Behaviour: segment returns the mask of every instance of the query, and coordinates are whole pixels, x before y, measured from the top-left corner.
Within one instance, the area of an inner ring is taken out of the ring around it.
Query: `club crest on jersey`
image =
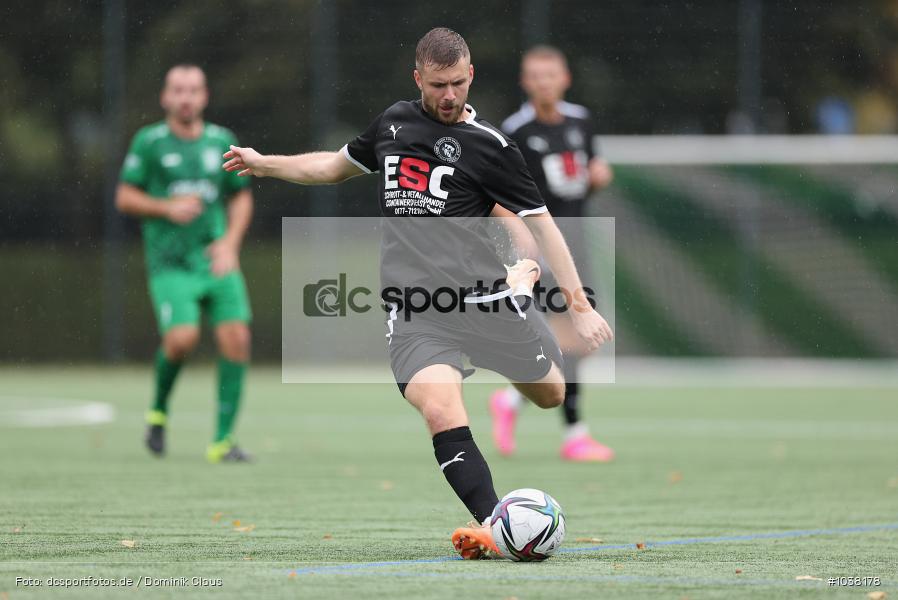
[[[533,150],[538,153],[544,153],[548,151],[549,145],[545,138],[538,136],[534,135],[527,138],[527,145]]]
[[[461,147],[458,141],[451,137],[441,137],[436,143],[434,147],[434,151],[437,157],[446,162],[453,163],[459,159],[461,154]]]
[[[202,155],[202,162],[206,171],[212,173],[217,173],[221,168],[221,160],[220,156],[221,152],[219,150],[210,148],[205,150]]]
[[[584,143],[583,135],[577,129],[571,128],[565,132],[566,139],[569,145],[573,147],[578,149],[583,147]]]

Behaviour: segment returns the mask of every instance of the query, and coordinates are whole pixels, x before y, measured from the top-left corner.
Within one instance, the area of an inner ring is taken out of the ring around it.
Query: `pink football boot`
[[[512,406],[507,389],[501,389],[494,392],[490,398],[489,408],[493,421],[493,436],[495,444],[501,455],[510,456],[515,449],[514,431],[518,409]]]
[[[615,454],[613,450],[593,439],[587,430],[584,427],[581,432],[577,432],[565,440],[561,448],[560,454],[562,459],[574,462],[609,462],[614,458]]]

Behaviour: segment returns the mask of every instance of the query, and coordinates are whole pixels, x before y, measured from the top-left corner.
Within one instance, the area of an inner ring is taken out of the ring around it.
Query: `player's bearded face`
[[[161,99],[161,104],[167,115],[174,118],[183,123],[190,123],[200,118],[207,104],[208,96],[204,74],[198,69],[174,68],[167,76]]]
[[[470,84],[473,79],[473,69],[468,59],[464,59],[450,67],[441,68],[431,65],[423,65],[420,70],[415,70],[415,79],[422,93],[422,103],[425,109],[432,117],[445,124],[453,124],[460,121],[467,100]]]

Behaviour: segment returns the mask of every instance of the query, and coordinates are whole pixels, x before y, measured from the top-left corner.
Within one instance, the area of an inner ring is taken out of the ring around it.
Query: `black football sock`
[[[578,404],[579,384],[577,380],[577,373],[579,360],[572,356],[570,357],[565,357],[564,366],[564,373],[566,382],[565,387],[565,395],[563,405],[563,412],[566,425],[576,424],[580,419]]]
[[[498,500],[493,484],[489,467],[474,441],[469,427],[464,426],[437,433],[433,438],[434,453],[440,468],[450,485],[479,524],[489,517]]]

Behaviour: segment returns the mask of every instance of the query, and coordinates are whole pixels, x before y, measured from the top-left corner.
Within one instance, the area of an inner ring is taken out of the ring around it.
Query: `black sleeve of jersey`
[[[482,182],[482,186],[490,199],[495,201],[503,207],[521,216],[547,211],[545,204],[520,152],[516,144],[512,143],[497,152],[493,162],[485,172]]]
[[[375,147],[383,113],[381,113],[368,127],[364,132],[345,145],[347,156],[352,162],[367,172],[374,172],[379,170],[380,166],[375,151]]]

